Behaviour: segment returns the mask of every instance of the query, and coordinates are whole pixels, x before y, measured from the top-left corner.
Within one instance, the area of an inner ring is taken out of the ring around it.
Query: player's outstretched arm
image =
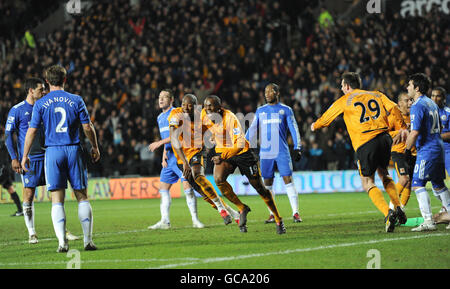
[[[161,146],[166,144],[169,143],[170,143],[170,137],[168,138],[162,139],[162,140],[151,143],[148,147],[149,150],[153,152]]]
[[[311,131],[316,131],[316,130],[326,126],[329,126],[334,119],[344,112],[345,95],[334,102],[321,117],[311,124]]]
[[[26,134],[24,145],[24,149],[23,156],[21,164],[22,168],[25,172],[28,172],[28,170],[27,166],[29,166],[29,160],[28,156],[33,142],[38,130],[37,128],[29,127]]]
[[[91,145],[91,157],[93,162],[96,162],[100,160],[100,154],[98,146],[97,138],[96,133],[94,126],[91,122],[86,123],[82,123],[83,130],[88,139]]]

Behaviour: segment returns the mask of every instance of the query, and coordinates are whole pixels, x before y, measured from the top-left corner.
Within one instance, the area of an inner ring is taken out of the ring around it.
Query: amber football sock
[[[242,203],[238,197],[234,192],[232,186],[226,181],[221,183],[216,183],[217,186],[221,192],[223,196],[224,196],[230,201],[241,211],[245,208],[245,204]]]
[[[393,204],[395,208],[399,206],[400,206],[400,201],[396,186],[392,179],[393,178],[386,178],[386,179],[383,183],[383,185],[386,191],[389,196],[391,201]]]
[[[213,185],[209,182],[205,176],[201,175],[200,175],[195,178],[195,182],[201,187],[201,189],[206,196],[214,203],[217,208],[217,209],[220,213],[222,210],[226,210],[222,202],[219,198],[217,193],[215,191]]]
[[[399,196],[399,198],[402,194],[402,191],[406,188],[399,183],[397,183],[395,184],[397,191],[397,192]]]
[[[378,209],[381,213],[382,212],[385,217],[387,216],[389,211],[389,207],[383,196],[383,194],[380,189],[374,186],[370,190],[369,188],[368,194],[373,203]]]
[[[276,223],[279,223],[281,220],[282,219],[280,215],[279,214],[278,210],[272,195],[271,192],[264,187],[263,186],[264,191],[262,192],[258,191],[258,193],[266,204],[267,206],[273,214],[274,218]]]
[[[404,188],[402,191],[401,195],[400,196],[400,201],[403,206],[406,206],[409,200],[411,193],[411,188],[407,187],[409,188]]]

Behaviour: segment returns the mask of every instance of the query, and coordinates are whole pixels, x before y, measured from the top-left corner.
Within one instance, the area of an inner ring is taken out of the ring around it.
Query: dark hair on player
[[[273,90],[277,96],[280,94],[280,89],[278,85],[274,83],[270,83],[266,86],[271,86]]]
[[[54,65],[46,69],[46,70],[44,74],[46,79],[50,85],[55,86],[61,86],[65,83],[67,73],[65,68],[59,65]]]
[[[417,73],[410,76],[409,75],[408,84],[410,80],[411,81],[412,81],[414,88],[418,87],[420,93],[425,94],[427,93],[431,85],[431,80],[426,74],[422,73]]]
[[[40,78],[34,77],[30,77],[32,78],[27,78],[24,83],[24,89],[26,94],[28,94],[29,90],[30,89],[34,89],[40,84],[44,84],[45,86],[45,82]]]
[[[435,91],[439,91],[441,95],[445,97],[447,93],[446,94],[446,90],[442,87],[438,86],[440,87],[436,87],[431,90]]]
[[[168,88],[164,88],[166,89],[162,89],[161,92],[167,92],[169,94],[169,98],[172,99],[174,99],[174,94],[172,90]]]
[[[355,72],[346,72],[342,75],[342,79],[343,79],[345,84],[349,85],[352,89],[361,89],[362,87],[362,81],[360,76],[359,73]]]

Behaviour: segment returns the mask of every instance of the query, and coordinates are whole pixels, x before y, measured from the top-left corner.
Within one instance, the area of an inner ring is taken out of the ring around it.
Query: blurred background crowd
[[[153,153],[148,150],[148,145],[160,138],[156,120],[160,111],[157,100],[160,89],[171,88],[175,93],[175,107],[186,93],[194,93],[202,104],[205,95],[214,94],[222,98],[225,106],[236,113],[251,113],[264,103],[264,86],[271,82],[277,83],[281,90],[281,102],[293,108],[300,131],[303,147],[303,159],[293,165],[295,170],[339,170],[356,168],[353,151],[343,120],[339,118],[328,128],[312,133],[309,126],[342,94],[340,90],[340,75],[346,71],[359,71],[363,79],[363,89],[382,91],[395,101],[398,95],[405,87],[407,75],[422,71],[431,77],[433,84],[448,88],[448,79],[450,30],[449,15],[435,8],[419,17],[401,17],[398,12],[366,14],[359,17],[340,17],[327,9],[323,2],[318,0],[277,1],[263,0],[222,1],[204,0],[189,1],[183,0],[151,1],[127,0],[94,1],[78,15],[72,15],[58,28],[40,35],[33,34],[33,28],[47,20],[64,1],[0,1],[0,11],[3,16],[0,22],[1,57],[0,62],[0,122],[4,125],[9,108],[25,98],[23,83],[27,77],[41,77],[44,69],[53,64],[62,64],[68,71],[66,90],[83,97],[96,127],[102,154],[101,162],[89,166],[91,177],[132,175],[156,176],[160,173],[162,148]]]

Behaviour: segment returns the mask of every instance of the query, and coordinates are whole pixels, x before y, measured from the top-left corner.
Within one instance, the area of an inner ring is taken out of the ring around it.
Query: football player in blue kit
[[[301,143],[299,130],[296,121],[295,116],[291,108],[279,102],[280,92],[278,85],[271,83],[265,87],[265,97],[267,104],[260,107],[256,110],[255,117],[246,134],[246,138],[250,143],[252,148],[257,147],[256,140],[259,133],[260,153],[260,167],[265,186],[274,195],[272,187],[274,179],[275,166],[277,167],[280,174],[284,181],[288,198],[290,202],[294,222],[302,222],[298,209],[298,193],[295,188],[292,178],[293,169],[291,156],[287,142],[287,132],[289,131],[292,137],[294,144],[294,148],[293,157],[295,161],[299,161],[301,157]],[[266,223],[275,222],[272,213]]]
[[[24,83],[25,92],[27,93],[26,99],[12,107],[9,112],[5,128],[5,144],[11,159],[12,170],[21,175],[23,186],[23,206],[25,223],[29,234],[29,244],[35,244],[39,242],[36,234],[34,220],[34,199],[36,187],[45,185],[44,160],[45,149],[44,148],[44,134],[42,129],[38,130],[36,137],[33,142],[29,156],[30,160],[30,170],[27,172],[22,172],[21,164],[26,133],[28,129],[32,114],[33,107],[36,101],[42,97],[45,93],[44,81],[39,78],[27,78]],[[66,237],[70,240],[75,240],[79,238],[66,231]],[[17,145],[14,144],[13,136],[15,133],[17,137]]]
[[[442,139],[443,139],[445,155],[445,164],[446,170],[448,175],[450,175],[450,108],[446,104],[446,90],[442,87],[436,87],[432,89],[431,99],[438,105],[439,111],[439,115],[442,129],[441,134]],[[446,210],[446,209],[443,205],[440,212],[433,216],[433,220],[437,223],[450,223],[450,214]],[[439,198],[439,197],[433,189],[433,193]],[[447,228],[450,229],[450,227]]]
[[[162,145],[164,145],[164,149],[162,161],[162,169],[160,175],[160,186],[159,190],[161,201],[160,205],[161,219],[160,221],[153,225],[148,227],[148,229],[170,229],[170,219],[169,214],[171,202],[170,187],[181,179],[186,197],[186,201],[192,218],[193,228],[204,228],[204,225],[199,221],[197,211],[197,200],[193,189],[185,179],[183,178],[181,170],[177,167],[177,159],[173,152],[170,140],[170,134],[168,117],[173,108],[174,95],[172,91],[168,89],[163,89],[159,95],[159,105],[163,112],[157,117],[161,140],[150,144],[149,146],[149,150],[154,151]]]
[[[59,244],[57,252],[68,252],[69,248],[67,239],[65,235],[66,225],[66,216],[64,208],[65,190],[69,181],[78,202],[78,216],[83,230],[85,250],[96,250],[97,248],[92,240],[93,215],[91,206],[87,197],[87,167],[82,156],[82,149],[80,143],[79,130],[81,126],[91,145],[91,157],[94,162],[100,161],[100,154],[95,129],[90,119],[85,103],[80,96],[63,91],[66,80],[66,70],[57,64],[48,68],[45,72],[45,81],[50,85],[50,92],[35,103],[33,108],[31,121],[25,139],[22,163],[22,168],[26,173],[31,169],[29,156],[33,141],[42,126],[44,133],[46,149],[44,163],[47,189],[51,192],[52,200],[52,207],[51,214],[53,225]]]
[[[437,229],[432,217],[430,198],[425,186],[428,181],[431,181],[432,186],[435,196],[441,200],[443,206],[448,210],[450,203],[449,192],[444,182],[445,177],[445,170],[444,147],[441,135],[439,112],[439,108],[430,98],[426,96],[431,84],[429,77],[422,73],[418,73],[410,76],[407,88],[409,97],[413,98],[414,102],[410,109],[411,127],[411,131],[406,141],[406,147],[405,154],[410,155],[412,146],[415,144],[417,149],[417,156],[412,181],[412,188],[416,195],[421,213],[424,219],[423,223],[417,227],[412,229],[412,231],[431,231]]]

